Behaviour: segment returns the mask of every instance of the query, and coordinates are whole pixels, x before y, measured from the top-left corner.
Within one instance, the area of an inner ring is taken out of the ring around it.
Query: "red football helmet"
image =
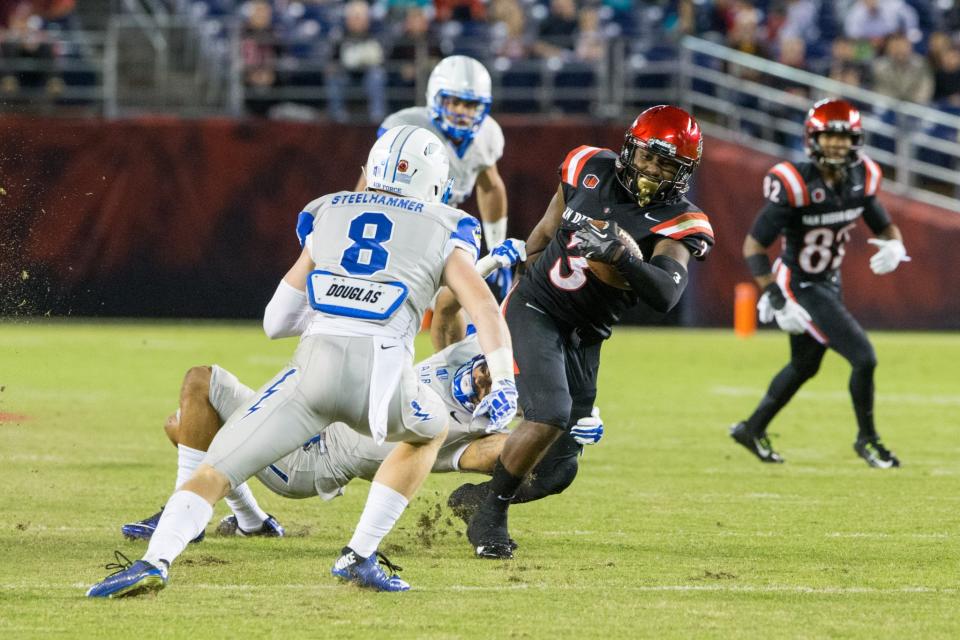
[[[627,132],[616,166],[619,181],[636,199],[639,206],[645,206],[654,200],[667,201],[685,193],[689,187],[688,182],[700,160],[702,152],[702,137],[698,122],[689,114],[676,106],[660,105],[644,110],[635,120]],[[642,173],[634,164],[634,156],[637,148],[667,159],[676,165],[676,174],[669,180]]]
[[[832,98],[817,101],[808,112],[804,125],[805,131],[805,150],[808,156],[819,164],[837,167],[846,167],[860,162],[860,153],[864,138],[859,110],[845,100]],[[832,159],[826,157],[818,139],[819,133],[832,132],[849,134],[851,141],[851,149],[844,159]]]

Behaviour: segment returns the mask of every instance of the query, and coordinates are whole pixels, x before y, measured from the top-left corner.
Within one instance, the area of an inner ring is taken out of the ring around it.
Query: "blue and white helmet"
[[[439,202],[445,203],[449,197],[452,182],[449,178],[449,158],[441,140],[429,130],[411,125],[401,125],[390,129],[380,136],[369,152],[365,173],[367,187],[421,200],[428,203]]]
[[[469,412],[473,412],[479,400],[474,375],[475,370],[486,363],[484,355],[478,355],[460,366],[455,373],[451,382],[452,394],[457,401]]]
[[[443,133],[458,145],[467,146],[479,129],[483,121],[489,113],[492,103],[492,84],[490,74],[480,62],[468,56],[456,55],[442,59],[432,71],[428,81],[426,99],[433,120]],[[451,97],[478,103],[477,111],[469,118],[452,112],[445,107],[444,101]]]

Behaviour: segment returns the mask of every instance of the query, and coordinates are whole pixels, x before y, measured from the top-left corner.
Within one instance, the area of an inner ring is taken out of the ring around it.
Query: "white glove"
[[[579,419],[575,426],[570,430],[570,434],[577,443],[583,445],[592,445],[598,443],[602,437],[604,432],[604,427],[600,415],[600,411],[598,407],[594,407],[590,416]]]
[[[878,275],[886,274],[895,270],[900,262],[911,261],[901,240],[895,239],[886,240],[877,238],[868,239],[868,243],[877,246],[878,250],[870,259],[870,267],[873,272]]]
[[[778,325],[782,330],[792,334],[801,334],[805,332],[811,320],[809,313],[799,304],[791,299],[787,298],[785,305],[782,309],[774,311],[774,317]]]
[[[488,434],[504,430],[516,414],[518,397],[515,381],[508,379],[494,380],[490,391],[477,406],[473,414],[474,418],[487,415],[489,419],[489,425],[486,430]]]
[[[764,293],[760,298],[757,304],[758,315],[759,321],[763,324],[767,324],[773,321],[774,319],[775,310],[772,305],[769,293]]]
[[[526,260],[526,254],[525,241],[512,238],[508,238],[499,244],[491,250],[490,255],[499,263],[501,267],[511,267],[518,263]]]

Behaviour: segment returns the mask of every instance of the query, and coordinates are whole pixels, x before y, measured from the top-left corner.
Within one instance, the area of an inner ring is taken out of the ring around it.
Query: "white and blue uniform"
[[[335,422],[342,422],[379,444],[388,441],[427,441],[440,433],[450,418],[443,402],[429,386],[421,383],[413,366],[413,340],[425,309],[440,285],[443,270],[450,253],[460,248],[475,260],[479,252],[479,222],[466,213],[448,206],[379,192],[339,192],[314,200],[304,210],[315,218],[305,244],[316,266],[307,281],[307,298],[314,312],[290,363],[256,393],[254,399],[239,406],[214,439],[204,461],[229,477],[232,487],[298,448]]]
[[[458,149],[435,123],[431,116],[430,109],[426,107],[412,107],[390,114],[381,125],[378,135],[393,127],[401,125],[413,125],[424,128],[435,134],[444,142],[450,161],[450,176],[453,180],[452,195],[448,203],[456,207],[467,200],[472,193],[479,173],[496,164],[503,155],[505,142],[502,130],[498,123],[490,116],[485,117],[472,140],[460,157]]]
[[[257,473],[257,478],[273,492],[289,498],[306,498],[316,496],[329,500],[342,494],[345,486],[355,477],[371,481],[381,463],[395,445],[388,443],[379,445],[370,438],[359,434],[343,423],[333,423],[321,434]],[[432,472],[459,472],[459,458],[471,442],[486,435],[489,420],[484,416],[474,419],[471,411],[458,401],[453,392],[455,371],[482,353],[475,335],[446,348],[416,366],[419,381],[439,396],[449,417],[449,432],[440,450]],[[239,408],[253,402],[257,393],[239,381],[232,373],[213,365],[208,397],[222,423]]]

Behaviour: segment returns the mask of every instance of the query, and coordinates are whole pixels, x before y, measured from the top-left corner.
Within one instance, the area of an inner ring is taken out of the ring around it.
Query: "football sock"
[[[204,499],[191,491],[177,491],[168,500],[145,554],[143,560],[158,567],[163,567],[162,562],[169,566],[186,547],[188,543],[203,531],[213,514],[213,507]]]
[[[185,482],[190,478],[205,456],[206,452],[188,447],[182,444],[178,444],[178,464],[175,491]]]
[[[483,505],[498,512],[505,513],[510,503],[513,499],[523,479],[510,473],[504,466],[500,458],[498,457],[491,480],[489,482],[490,491]]]
[[[257,501],[246,482],[244,482],[228,493],[225,497],[226,502],[237,518],[238,525],[242,530],[251,532],[259,529],[268,516],[259,506]]]
[[[408,501],[402,494],[383,484],[373,481],[371,485],[366,504],[356,529],[348,545],[355,552],[361,557],[368,558],[375,552],[380,542],[391,530],[406,508]]]
[[[874,367],[854,367],[849,382],[849,388],[858,425],[858,440],[877,437],[873,416],[874,394]]]
[[[746,421],[747,430],[756,437],[764,434],[768,425],[779,411],[788,403],[806,380],[811,376],[803,374],[790,362],[774,377],[766,393],[753,413]]]

